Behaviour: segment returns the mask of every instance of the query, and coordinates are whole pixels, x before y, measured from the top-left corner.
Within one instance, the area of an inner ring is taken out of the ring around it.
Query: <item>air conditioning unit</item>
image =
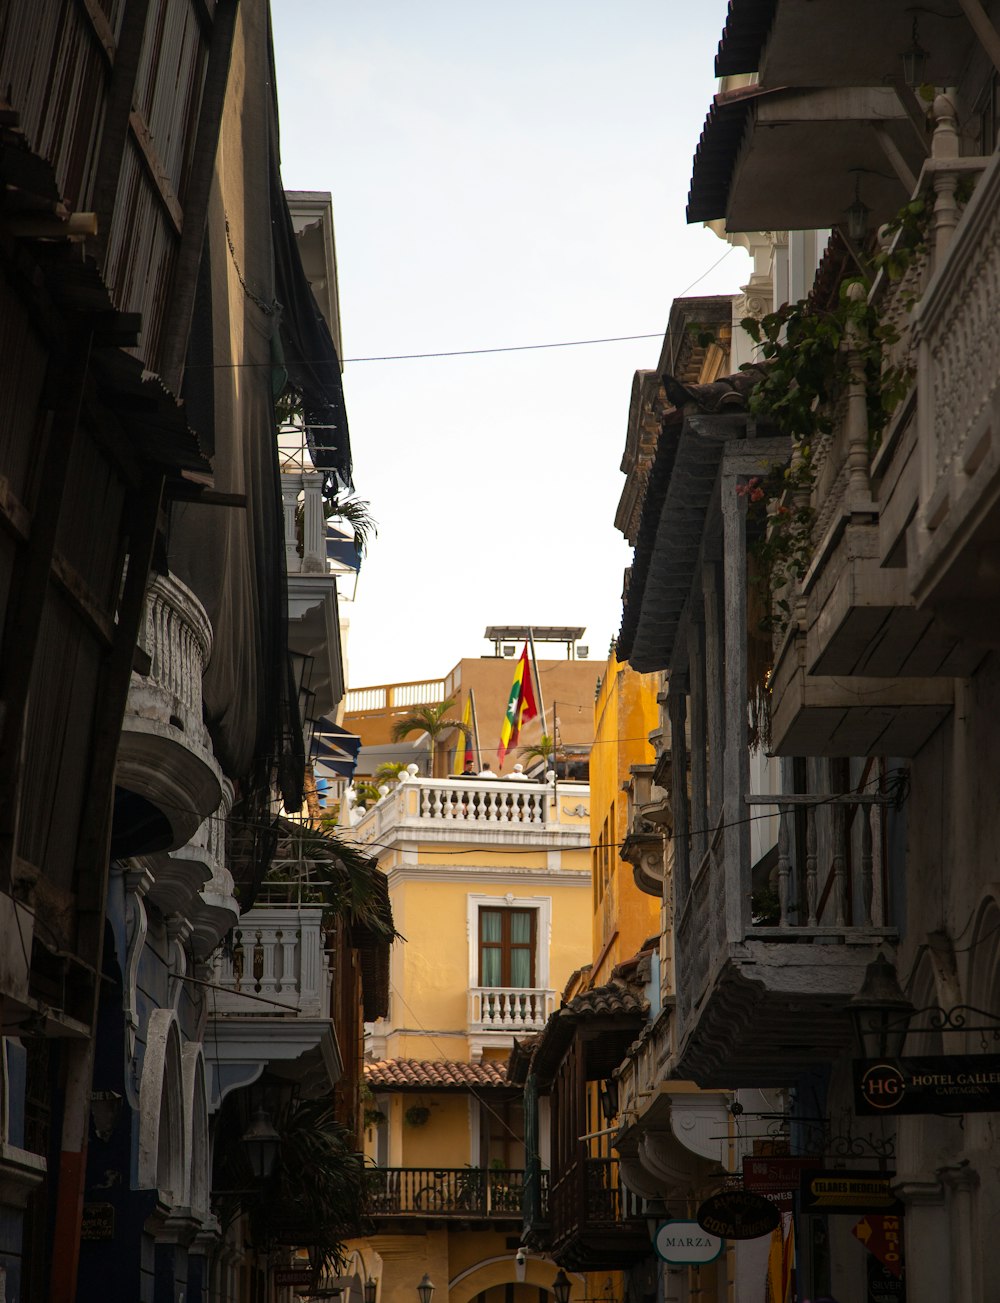
[[[502,655],[506,658],[513,657],[516,652],[516,645],[512,644],[502,644]]]
[[[576,656],[580,659],[586,659],[589,655],[589,645],[582,645],[578,644],[576,648]]]

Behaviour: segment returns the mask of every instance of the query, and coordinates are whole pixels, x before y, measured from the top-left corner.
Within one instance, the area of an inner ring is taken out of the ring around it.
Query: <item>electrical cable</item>
[[[371,355],[343,358],[343,365],[362,363],[407,360],[421,360],[545,350],[664,338],[669,337],[669,328],[665,331],[659,331],[608,337],[601,337],[483,348],[430,351],[388,355]],[[185,369],[232,369],[262,367],[272,369],[272,361],[254,362],[188,363]],[[721,264],[733,252],[734,246],[730,245],[722,255],[674,298],[682,298]],[[310,364],[329,361],[329,359],[314,359]]]

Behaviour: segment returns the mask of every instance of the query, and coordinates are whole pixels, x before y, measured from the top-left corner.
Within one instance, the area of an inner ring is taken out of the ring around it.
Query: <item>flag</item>
[[[461,732],[456,749],[453,770],[453,774],[461,774],[470,765],[474,764],[473,737],[472,721],[473,717],[472,692],[470,688],[462,716],[462,723],[465,727]]]
[[[526,642],[517,665],[501,729],[498,756],[501,767],[507,752],[517,744],[522,722],[538,717],[531,672],[528,657],[528,648]]]
[[[767,1303],[789,1303],[793,1295],[792,1281],[795,1264],[794,1224],[791,1214],[783,1212],[781,1224],[772,1231],[767,1267],[766,1286]]]

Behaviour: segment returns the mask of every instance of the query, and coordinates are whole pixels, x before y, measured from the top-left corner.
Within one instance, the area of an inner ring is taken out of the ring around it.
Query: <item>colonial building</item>
[[[511,1298],[526,1303],[552,1288],[557,1269],[545,1255],[519,1250],[526,1148],[548,1166],[550,1137],[546,1118],[533,1134],[526,1129],[521,1090],[507,1080],[506,1061],[515,1039],[539,1030],[556,1007],[569,977],[588,959],[590,926],[589,788],[584,782],[477,777],[427,778],[406,773],[350,829],[360,849],[376,852],[386,877],[395,925],[406,940],[392,953],[388,1015],[372,1025],[365,1071],[368,1092],[366,1150],[376,1165],[369,1176],[372,1235],[357,1245],[366,1277],[376,1277],[385,1303],[408,1303],[425,1272],[450,1303]]]
[[[998,1266],[990,1227],[1000,1195],[989,1161],[995,1100],[914,1095],[911,1056],[932,1076],[982,1075],[998,1014],[993,802],[983,798],[997,766],[993,542],[998,504],[993,411],[1000,379],[992,326],[998,167],[994,96],[1000,61],[994,15],[973,4],[952,18],[890,3],[858,41],[862,10],[732,0],[716,70],[748,84],[725,86],[711,107],[695,159],[688,217],[723,222],[730,232],[776,231],[772,301],[805,300],[757,326],[759,368],[704,387],[660,376],[676,410],[664,420],[639,519],[618,653],[637,669],[667,672],[673,842],[671,921],[676,996],[662,1039],[667,1052],[639,1086],[689,1079],[709,1088],[779,1089],[780,1106],[743,1108],[745,1133],[781,1139],[789,1159],[837,1168],[849,1194],[835,1210],[805,1181],[794,1191],[796,1268],[800,1296],[881,1297],[957,1300],[988,1297]],[[876,1107],[863,1088],[865,1060],[886,1060],[903,1083],[894,1108]],[[762,788],[749,760],[754,722],[778,779]],[[864,1205],[857,1192],[883,1189],[885,1214]]]
[[[7,796],[0,818],[0,994],[3,998],[0,1275],[6,1297],[32,1302],[92,1297],[166,1300],[273,1296],[269,1235],[235,1238],[215,1162],[221,1104],[276,1069],[304,1098],[346,1075],[331,1015],[341,1013],[348,1038],[383,1008],[385,950],[392,920],[375,878],[370,916],[300,893],[278,923],[249,914],[283,832],[275,813],[300,808],[306,759],[304,723],[313,701],[292,672],[274,396],[286,380],[311,427],[310,456],[329,489],[350,487],[350,449],[329,305],[324,316],[309,288],[281,184],[268,4],[127,2],[111,7],[12,3],[0,17],[3,351],[2,521],[0,533],[0,758]],[[321,645],[310,629],[292,647],[327,662],[313,689],[329,712],[343,693],[336,614]],[[337,582],[325,574],[290,617],[300,625]],[[325,850],[306,857],[301,848],[285,860],[326,864],[326,887],[344,870]],[[356,1118],[357,1071],[345,1115]],[[343,1127],[345,1151],[357,1149],[351,1125]],[[244,1096],[244,1115],[268,1101]]]

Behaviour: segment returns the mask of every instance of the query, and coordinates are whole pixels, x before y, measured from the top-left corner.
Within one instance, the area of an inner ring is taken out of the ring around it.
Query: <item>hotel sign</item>
[[[855,1060],[854,1065],[855,1110],[858,1115],[951,1114],[1000,1111],[1000,1055],[967,1055],[929,1056],[879,1060]]]

